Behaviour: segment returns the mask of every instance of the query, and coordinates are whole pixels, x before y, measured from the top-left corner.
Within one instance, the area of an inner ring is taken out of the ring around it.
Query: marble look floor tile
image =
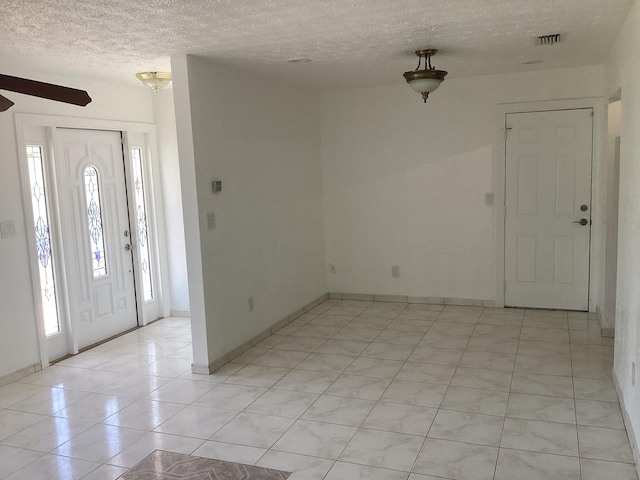
[[[403,361],[407,360],[414,350],[414,347],[410,345],[401,345],[381,343],[370,343],[360,355],[364,357],[392,360],[398,360]]]
[[[429,475],[440,478],[459,480],[493,480],[499,448],[427,438],[413,469],[417,473]]]
[[[305,370],[292,370],[272,387],[276,389],[288,390],[319,394],[324,392],[338,377],[339,373],[309,371]]]
[[[549,357],[559,357],[570,358],[571,354],[570,348],[568,344],[560,343],[540,342],[523,340],[519,342],[517,354],[521,355],[525,355]]]
[[[78,420],[94,422],[99,422],[104,420],[134,402],[132,398],[109,395],[95,394],[90,394],[82,399],[57,412],[56,416]]]
[[[338,327],[342,328],[352,321],[355,317],[348,315],[322,314],[312,320],[309,324],[312,325],[324,325],[334,327]]]
[[[341,373],[357,358],[353,356],[335,355],[331,355],[316,353],[312,353],[302,362],[295,369],[334,373]]]
[[[409,472],[403,472],[368,466],[342,462],[336,462],[330,471],[324,479],[327,480],[406,480]]]
[[[254,401],[266,391],[266,388],[227,384],[220,384],[193,402],[193,405],[218,408],[228,410],[240,411]]]
[[[464,351],[463,350],[440,348],[425,346],[417,346],[411,355],[408,360],[412,362],[437,364],[457,366],[459,363]]]
[[[12,383],[0,387],[0,409],[8,407],[19,402],[35,395],[39,393],[50,392],[52,388],[36,385],[17,383]]]
[[[443,440],[457,441],[492,446],[499,446],[504,422],[504,417],[445,410],[440,409],[428,434],[428,438],[437,438]]]
[[[518,316],[522,318],[524,315],[524,309],[508,307],[484,307],[481,314],[503,315]]]
[[[382,401],[411,405],[434,407],[438,408],[447,390],[447,386],[443,385],[405,381],[393,380],[380,399]]]
[[[568,320],[565,318],[541,317],[543,316],[538,317],[524,316],[523,327],[545,328],[552,329],[568,329]]]
[[[379,359],[375,358],[361,357],[355,359],[346,369],[343,373],[353,375],[368,376],[376,378],[382,378],[393,379],[403,366],[403,361]]]
[[[357,430],[355,427],[302,420],[298,420],[276,443],[272,448],[273,450],[312,456],[336,460]]]
[[[128,375],[125,379],[110,385],[101,392],[104,394],[126,397],[134,399],[138,399],[154,391],[169,382],[172,379],[160,377],[144,375]],[[210,377],[208,376],[200,375],[200,377]],[[200,383],[205,383],[201,381]]]
[[[43,455],[43,453],[32,450],[3,445],[0,445],[0,478],[5,478],[14,472],[35,460]]]
[[[224,381],[224,383],[231,384],[235,384],[254,387],[270,387],[278,381],[289,372],[289,369],[283,368],[256,366],[258,365],[247,365],[236,373]]]
[[[331,337],[337,339],[345,340],[358,341],[370,342],[374,340],[381,332],[380,330],[369,328],[365,328],[355,327],[350,325],[345,327]]]
[[[637,471],[634,465],[629,464],[585,459],[581,459],[582,480],[600,480],[604,479],[611,480],[638,480]]]
[[[378,400],[392,381],[389,379],[381,379],[377,378],[342,374],[324,393],[328,394],[347,397],[358,398],[366,400]]]
[[[469,337],[457,335],[445,335],[438,333],[428,332],[420,342],[421,346],[441,348],[450,348],[460,350],[464,350],[469,342]]]
[[[521,451],[502,448],[499,454],[495,477],[495,480],[538,480],[550,479],[557,480],[581,480],[579,459],[574,457]]]
[[[467,345],[467,351],[484,351],[508,354],[516,354],[519,342],[517,339],[513,340],[497,338],[489,336],[472,336]]]
[[[514,418],[573,424],[576,424],[576,411],[574,399],[561,398],[557,397],[510,393],[506,416]]]
[[[574,456],[578,456],[578,445],[576,429],[575,425],[536,421],[506,418],[501,443],[501,447],[545,453]]]
[[[275,350],[282,350],[306,352],[313,352],[324,343],[325,343],[327,339],[314,337],[287,337],[287,338],[272,348]]]
[[[356,356],[361,354],[370,343],[366,342],[347,340],[329,339],[315,351],[318,353],[327,354],[332,354],[352,356]]]
[[[374,318],[360,316],[355,318],[349,325],[349,326],[353,328],[366,329],[371,329],[381,331],[385,329],[393,320],[392,319]]]
[[[9,410],[0,410],[0,441],[15,434],[28,427],[41,421],[46,418],[46,416],[32,413]]]
[[[447,385],[449,384],[456,370],[456,367],[447,365],[441,365],[421,363],[406,362],[395,377],[397,380],[421,382],[427,383]]]
[[[507,403],[509,395],[505,392],[472,388],[449,386],[446,394],[439,408],[450,410],[491,415],[504,416],[506,411]]]
[[[97,468],[100,464],[82,460],[50,454],[41,457],[7,477],[8,480],[49,480],[53,479],[76,480],[84,477],[93,470]]]
[[[351,426],[359,426],[367,416],[375,404],[373,401],[354,398],[334,396],[330,395],[321,395],[308,409],[301,418],[305,420],[312,420]]]
[[[460,367],[479,368],[506,371],[510,372],[513,371],[516,356],[514,355],[490,352],[476,351],[466,351],[463,356],[460,362]]]
[[[258,461],[266,452],[264,448],[259,448],[214,441],[206,441],[191,454],[197,456],[227,461],[231,461],[251,465]]]
[[[124,428],[108,425],[98,424],[81,433],[51,452],[55,454],[100,463],[104,463],[143,436],[145,432],[138,430]]]
[[[522,327],[520,338],[520,340],[534,341],[554,343],[560,343],[569,344],[569,333],[568,329],[554,329],[546,328],[526,327]]]
[[[396,320],[419,320],[432,322],[436,320],[440,312],[436,311],[408,309],[403,310],[396,318]]]
[[[428,333],[455,336],[465,336],[467,337],[471,336],[475,328],[475,324],[451,323],[446,322],[442,323],[436,322],[429,329]]]
[[[318,398],[317,394],[306,393],[294,391],[270,389],[246,408],[245,412],[293,418],[297,418],[303,414],[312,403]]]
[[[458,367],[451,381],[451,385],[458,386],[491,390],[496,390],[508,392],[509,391],[512,374],[513,373],[493,370]]]
[[[611,402],[602,402],[589,400],[575,399],[578,424],[581,425],[618,429],[625,429],[624,423],[619,405]]]
[[[572,368],[574,377],[592,378],[599,379],[605,379],[610,380],[612,376],[613,359],[602,355],[576,354],[572,354]]]
[[[94,425],[92,422],[87,422],[57,417],[45,417],[38,422],[23,429],[11,436],[2,440],[3,444],[21,448],[27,448],[33,450],[44,452],[48,452],[63,444],[75,436],[83,432]]]
[[[375,430],[359,429],[339,457],[341,461],[391,469],[406,471],[410,470],[423,444],[424,437],[386,432]]]
[[[417,319],[401,318],[395,318],[387,327],[387,329],[392,330],[412,332],[425,333],[429,330],[433,323],[432,321],[421,320]]]
[[[303,352],[271,349],[266,352],[251,362],[251,364],[266,367],[274,367],[290,369],[295,367],[309,355],[307,352]]]
[[[294,422],[294,419],[266,415],[246,413],[241,413],[211,437],[211,440],[242,445],[268,449],[284,434]]]
[[[125,473],[126,473],[128,469],[111,465],[103,464],[83,478],[82,480],[116,480]]]
[[[568,376],[572,376],[572,361],[568,358],[558,357],[523,355],[519,354],[516,356],[515,367],[515,372],[523,372],[543,374],[553,375]]]
[[[292,472],[291,480],[322,480],[334,464],[333,460],[329,460],[315,457],[294,454],[270,450],[254,465],[258,466],[285,471]]]
[[[124,408],[113,415],[104,420],[105,424],[144,430],[152,430],[163,422],[177,413],[184,408],[185,405],[165,402],[159,402],[145,399],[141,399]]]
[[[572,398],[573,396],[573,382],[571,376],[564,376],[546,375],[515,371],[511,384],[511,392],[516,393]]]
[[[490,314],[482,313],[478,320],[478,324],[482,324],[502,326],[521,327],[523,322],[523,317],[519,315]]]
[[[158,426],[155,430],[158,432],[195,438],[208,439],[218,431],[236,416],[237,412],[219,409],[214,407],[205,407],[193,405],[187,405],[179,412]]]
[[[108,460],[108,464],[129,468],[134,466],[156,450],[160,450],[178,453],[190,454],[204,443],[205,440],[152,432],[147,432],[138,440],[129,446],[112,458]]]
[[[330,326],[324,325],[313,325],[307,324],[292,334],[292,337],[310,337],[327,339],[330,338],[339,331],[341,327]]]
[[[9,407],[13,410],[44,415],[51,415],[84,398],[90,394],[86,392],[71,391],[60,388],[45,387],[44,390],[16,403],[14,403]]]
[[[384,330],[375,338],[375,342],[403,345],[418,345],[425,335],[420,332],[408,332],[393,330]]]
[[[20,383],[31,384],[45,386],[55,386],[60,384],[69,379],[88,371],[86,368],[82,368],[54,365],[53,366],[27,376],[20,379]]]
[[[378,402],[361,426],[364,428],[414,435],[426,436],[437,413],[437,409],[433,408],[382,402]]]
[[[127,377],[127,375],[123,373],[97,370],[89,370],[79,375],[66,379],[58,385],[66,390],[73,390],[94,393],[101,393],[104,388]]]
[[[148,398],[152,400],[166,402],[185,404],[189,404],[211,390],[215,386],[205,382],[201,382],[183,379],[173,379],[150,393]]]
[[[612,462],[633,463],[633,456],[626,431],[608,428],[590,427],[578,425],[578,437],[580,441],[580,457],[589,458],[596,460],[607,460]]]
[[[601,379],[579,378],[573,378],[575,397],[577,398],[589,400],[612,402],[618,403],[618,397],[612,380],[608,379]]]
[[[569,317],[567,311],[561,310],[536,309],[525,309],[524,313],[525,317],[544,317],[563,318],[565,319]]]
[[[521,333],[521,327],[514,327],[494,325],[477,324],[473,334],[474,337],[487,337],[485,336],[507,340],[518,340]]]

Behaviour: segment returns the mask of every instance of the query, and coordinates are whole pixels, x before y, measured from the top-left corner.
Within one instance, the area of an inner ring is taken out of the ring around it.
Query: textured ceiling
[[[195,53],[247,70],[259,72],[316,89],[402,83],[402,72],[416,67],[415,49],[429,47],[441,49],[432,64],[455,77],[603,63],[633,0],[0,0],[0,65],[23,65],[39,70],[88,77],[106,76],[110,81],[135,84],[134,74],[142,70],[170,70],[170,55],[180,53]],[[535,37],[551,33],[563,33],[563,42],[553,46],[535,46]],[[309,57],[314,62],[301,64],[286,63],[288,58]],[[544,60],[534,65],[522,65],[531,60]]]

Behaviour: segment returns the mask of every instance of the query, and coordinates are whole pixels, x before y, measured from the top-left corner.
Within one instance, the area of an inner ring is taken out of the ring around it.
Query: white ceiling
[[[603,63],[633,0],[0,0],[0,61],[6,65],[25,65],[38,70],[88,77],[107,77],[110,81],[135,84],[134,74],[142,70],[170,70],[170,54],[195,53],[247,70],[259,72],[316,89],[403,83],[402,72],[416,68],[415,49],[429,47],[441,49],[433,61],[435,67],[449,71],[449,77],[457,77]],[[564,42],[553,46],[535,46],[536,36],[561,32]],[[298,57],[312,58],[313,63],[291,64],[286,60]],[[544,60],[535,66],[521,63],[532,60]]]

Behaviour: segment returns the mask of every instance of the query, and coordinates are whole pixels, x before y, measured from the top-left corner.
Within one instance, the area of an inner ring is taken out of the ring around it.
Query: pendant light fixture
[[[136,74],[136,77],[145,85],[152,89],[156,93],[170,83],[172,79],[172,74],[169,72],[142,72]]]
[[[417,92],[421,94],[425,104],[429,94],[437,89],[443,81],[448,72],[441,70],[436,70],[431,64],[431,57],[437,53],[437,49],[425,49],[423,50],[418,50],[414,53],[419,57],[419,62],[417,68],[413,71],[405,72],[403,75],[409,85]],[[424,70],[420,69],[424,57]]]

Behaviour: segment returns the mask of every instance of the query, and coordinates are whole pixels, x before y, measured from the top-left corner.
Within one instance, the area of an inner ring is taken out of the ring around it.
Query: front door
[[[592,109],[585,109],[508,114],[506,118],[507,135],[506,148],[505,283],[505,306],[580,310],[588,311],[591,207],[592,122]]]
[[[66,272],[69,297],[69,310],[79,349],[92,345],[137,326],[137,317],[132,254],[130,244],[130,229],[121,132],[71,129],[56,129],[58,151],[56,169]]]

